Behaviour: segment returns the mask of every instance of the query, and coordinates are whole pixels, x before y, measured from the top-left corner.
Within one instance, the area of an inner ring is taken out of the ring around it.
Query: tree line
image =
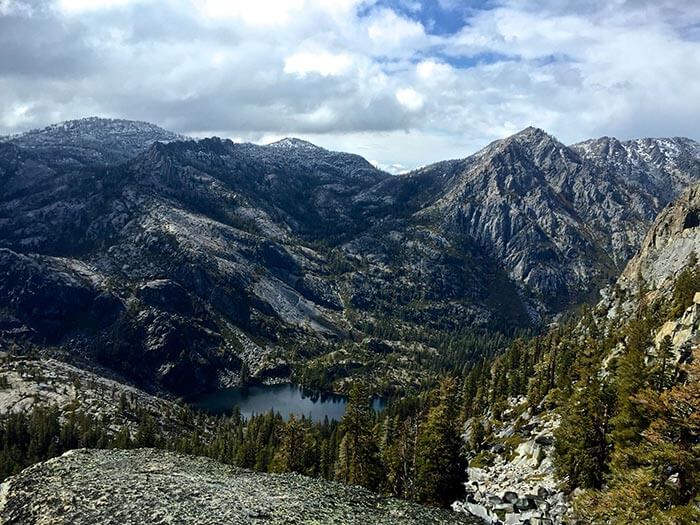
[[[214,458],[223,462],[264,472],[294,472],[360,486],[385,494],[432,505],[447,506],[462,494],[465,467],[459,421],[459,391],[455,380],[447,377],[436,389],[401,400],[379,414],[372,409],[372,396],[364,384],[356,383],[352,388],[345,414],[340,422],[327,420],[315,422],[303,417],[292,416],[286,421],[278,414],[271,412],[245,419],[238,413],[225,417],[213,418],[183,406],[179,418],[179,430],[167,433],[154,415],[133,405],[134,401],[122,397],[119,408],[132,419],[116,424],[89,415],[79,410],[63,413],[56,407],[36,406],[29,412],[7,414],[0,421],[0,481],[28,466],[76,448],[98,448],[121,449],[149,447]]]

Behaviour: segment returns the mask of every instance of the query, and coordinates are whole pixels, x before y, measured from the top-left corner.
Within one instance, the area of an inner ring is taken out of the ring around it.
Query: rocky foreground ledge
[[[257,473],[221,464],[213,460],[148,449],[133,450],[74,450],[54,459],[30,467],[0,485],[0,524],[97,524],[271,524],[481,524],[479,519],[445,510],[428,508],[399,500],[381,497],[365,490],[297,475],[278,475]]]

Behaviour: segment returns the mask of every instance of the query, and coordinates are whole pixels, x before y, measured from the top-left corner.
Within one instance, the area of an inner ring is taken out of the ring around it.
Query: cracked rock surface
[[[295,475],[276,475],[256,473],[218,463],[213,460],[148,449],[126,451],[108,450],[75,450],[49,461],[32,466],[0,485],[0,524],[11,524],[202,524],[345,524],[479,524],[481,520],[446,510],[423,507],[407,502],[379,496],[362,489]]]

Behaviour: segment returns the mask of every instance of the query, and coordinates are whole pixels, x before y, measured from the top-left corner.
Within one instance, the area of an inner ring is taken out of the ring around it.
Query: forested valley
[[[11,414],[0,423],[0,477],[4,479],[31,464],[76,448],[128,448],[151,447],[210,457],[234,465],[266,472],[292,472],[362,486],[377,492],[431,505],[447,506],[463,496],[465,466],[489,464],[493,439],[488,429],[517,399],[528,413],[557,410],[563,418],[555,436],[555,468],[570,490],[578,489],[574,502],[578,518],[591,523],[629,523],[632,517],[651,523],[697,523],[698,513],[694,499],[700,490],[700,358],[696,349],[676,367],[671,355],[662,353],[653,360],[644,359],[654,330],[692,306],[695,291],[700,289],[700,270],[692,264],[677,277],[672,295],[647,304],[642,301],[630,321],[602,318],[589,308],[582,316],[539,336],[517,339],[502,356],[478,362],[464,374],[444,374],[435,387],[390,403],[387,409],[377,414],[371,409],[371,392],[361,383],[354,384],[343,420],[316,422],[293,416],[286,421],[272,412],[245,420],[238,414],[216,419],[183,405],[177,416],[182,425],[177,433],[164,433],[153,416],[123,395],[119,408],[136,423],[117,428],[82,414],[79,408],[63,417],[57,408],[36,407],[31,413]],[[461,436],[466,422],[476,429],[465,444]],[[636,502],[645,501],[642,515]],[[605,359],[617,348],[614,359]],[[517,439],[507,445],[517,447]]]

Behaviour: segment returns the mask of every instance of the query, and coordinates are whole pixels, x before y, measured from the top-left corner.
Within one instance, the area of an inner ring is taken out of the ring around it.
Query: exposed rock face
[[[85,524],[163,523],[194,524],[278,524],[301,523],[328,524],[478,524],[481,520],[448,511],[423,507],[403,501],[380,497],[362,489],[300,476],[261,474],[223,465],[212,460],[147,449],[125,451],[79,450],[69,452],[60,457],[32,466],[0,485],[0,523],[29,525],[43,523],[80,525]]]
[[[138,411],[142,410],[153,416],[162,432],[166,435],[181,433],[190,429],[178,418],[182,407],[174,402],[148,394],[137,388],[126,384],[119,378],[104,377],[109,373],[104,370],[91,371],[50,358],[34,358],[14,356],[6,352],[0,352],[0,376],[8,386],[0,389],[0,418],[12,413],[29,413],[36,407],[56,407],[63,417],[78,412],[105,426],[105,430],[116,431],[126,426],[135,431],[138,424]]]
[[[598,310],[610,317],[632,311],[637,307],[639,301],[650,302],[657,298],[667,298],[672,296],[677,278],[683,270],[698,262],[697,256],[700,251],[700,185],[695,184],[662,211],[645,237],[640,250],[628,264],[617,283],[618,287],[599,304]],[[655,360],[661,355],[662,345],[668,345],[674,365],[685,362],[700,342],[700,289],[695,292],[693,304],[684,311],[679,311],[656,330],[653,336],[654,346],[647,349],[647,360]]]
[[[694,185],[661,212],[645,237],[638,253],[630,262],[621,276],[621,285],[625,287],[636,286],[639,278],[652,288],[658,288],[666,278],[671,277],[686,266],[693,253],[697,256],[700,251],[700,186]]]
[[[26,328],[21,334],[41,332],[50,342],[59,340],[71,331],[90,325],[102,330],[113,324],[123,312],[124,306],[117,297],[101,290],[95,282],[100,277],[78,261],[34,255],[22,255],[7,249],[0,248],[0,265],[3,269],[4,276],[0,284],[0,303],[11,306],[14,314],[9,316],[0,314],[0,319],[11,318],[18,320]]]
[[[186,395],[237,383],[243,362],[260,381],[287,375],[296,367],[313,363],[339,372],[400,378],[403,387],[419,379],[401,372],[401,362],[434,353],[430,336],[452,334],[468,326],[507,328],[528,326],[583,300],[618,270],[636,249],[651,218],[665,201],[653,193],[667,178],[671,189],[697,177],[698,146],[690,140],[659,141],[665,149],[641,168],[634,155],[609,162],[604,150],[594,146],[568,148],[540,130],[530,128],[463,160],[443,162],[397,178],[379,171],[357,155],[334,152],[291,138],[263,147],[217,139],[189,140],[144,123],[87,118],[31,132],[0,144],[0,269],[9,275],[0,285],[0,329],[6,337],[29,337],[36,343],[57,345],[125,373],[140,384]],[[400,340],[411,334],[412,343],[383,342],[394,350],[380,361],[367,345],[381,323],[394,327]]]

